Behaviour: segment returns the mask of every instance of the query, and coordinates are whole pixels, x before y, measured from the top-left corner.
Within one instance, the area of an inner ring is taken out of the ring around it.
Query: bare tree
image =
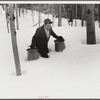
[[[17,76],[21,75],[21,71],[20,64],[19,55],[17,45],[16,33],[15,28],[15,20],[14,11],[13,4],[9,4],[9,8],[10,22],[11,36],[12,41],[12,45],[14,57],[16,70],[16,74]]]
[[[77,26],[77,3],[76,5],[75,9],[76,7],[75,12],[75,26]]]
[[[66,17],[69,25],[70,25],[67,14],[65,8],[64,3],[62,6]]]
[[[62,19],[61,8],[61,4],[59,4],[58,7],[58,26],[62,26]]]
[[[92,4],[86,4],[86,20],[87,26],[86,24],[87,34],[87,44],[96,44],[96,40],[95,31],[95,26],[94,13],[94,5]]]
[[[52,5],[52,20],[54,23],[54,13],[55,13],[54,9],[54,5],[52,3],[51,7]],[[53,23],[52,26],[54,25]]]
[[[84,4],[80,5],[82,6],[82,8],[81,12],[82,10],[81,15],[81,26],[84,26],[84,21],[85,9],[85,5]]]
[[[3,9],[4,11],[5,9],[5,8],[3,4],[1,4],[1,5]]]
[[[100,4],[98,4],[98,17],[99,27],[100,29]]]
[[[39,3],[39,10],[38,14],[39,12],[38,17],[39,26],[40,28],[41,20],[41,5]]]
[[[34,25],[34,17],[33,12],[34,14],[33,9],[33,5],[31,5],[32,13],[32,21]]]
[[[69,22],[71,25],[72,26],[73,25],[73,21],[74,9],[74,4],[70,4],[69,13]]]
[[[19,30],[19,26],[18,17],[18,11],[17,4],[15,5],[16,15],[16,20],[17,30]]]
[[[8,33],[9,33],[9,7],[6,3],[5,8],[5,10],[6,20]]]

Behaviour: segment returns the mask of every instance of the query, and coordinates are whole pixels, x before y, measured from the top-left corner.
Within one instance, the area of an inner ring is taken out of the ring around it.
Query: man
[[[48,44],[49,39],[51,35],[55,38],[58,39],[63,39],[62,36],[57,36],[54,32],[51,27],[51,25],[53,22],[48,18],[44,20],[44,25],[40,26],[42,27],[37,28],[36,32],[33,37],[31,43],[30,47],[29,45],[30,49],[34,49],[37,48],[39,53],[41,56],[41,57],[48,58],[49,58],[48,53],[49,53]]]

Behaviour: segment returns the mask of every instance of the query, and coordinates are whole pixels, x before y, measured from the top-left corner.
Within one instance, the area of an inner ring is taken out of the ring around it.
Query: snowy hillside
[[[49,49],[50,47],[51,51],[49,54],[50,58],[46,59],[41,57],[37,60],[29,61],[25,60],[27,59],[27,53],[26,48],[30,45],[33,34],[34,35],[35,31],[38,26],[34,27],[31,26],[33,26],[32,21],[32,17],[30,11],[23,17],[23,16],[19,17],[19,30],[15,30],[17,31],[17,39],[19,54],[21,66],[22,74],[21,76],[16,76],[15,66],[14,61],[12,48],[11,39],[11,34],[7,32],[7,29],[5,17],[5,12],[2,10],[0,10],[0,63],[0,98],[91,98],[95,97],[100,98],[100,27],[99,29],[97,21],[96,23],[96,36],[97,44],[95,45],[86,45],[86,27],[81,27],[80,24],[80,20],[77,20],[77,27],[73,26],[69,26],[66,19],[63,19],[63,26],[61,27],[57,27],[57,19],[55,19],[53,29],[54,30],[56,34],[61,35],[65,38],[66,49],[62,52],[56,52],[55,49],[54,38],[51,37],[49,43]],[[36,11],[34,14],[34,20],[36,24],[38,21],[38,16]],[[43,15],[42,13],[42,21],[46,18],[48,17],[52,19],[52,15]]]

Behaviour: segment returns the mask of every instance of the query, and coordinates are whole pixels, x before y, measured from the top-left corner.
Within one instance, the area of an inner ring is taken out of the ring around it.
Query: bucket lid
[[[38,49],[34,48],[36,49],[27,49],[27,51],[38,51]]]
[[[62,40],[54,40],[54,42],[63,42],[65,40],[60,41]]]

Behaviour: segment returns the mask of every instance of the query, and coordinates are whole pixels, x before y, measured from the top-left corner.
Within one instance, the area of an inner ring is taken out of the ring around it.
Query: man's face
[[[45,28],[47,29],[51,29],[51,24],[47,23],[49,24],[45,24]]]

